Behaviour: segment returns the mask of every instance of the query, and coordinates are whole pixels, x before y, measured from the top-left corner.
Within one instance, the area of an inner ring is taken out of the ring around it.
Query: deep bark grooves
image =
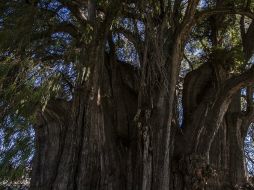
[[[142,147],[140,143],[139,129],[134,121],[135,114],[137,109],[137,100],[138,94],[137,90],[138,82],[138,73],[129,65],[122,63],[119,64],[114,61],[111,63],[112,77],[112,84],[114,88],[112,90],[113,95],[112,100],[114,102],[113,106],[115,111],[114,116],[113,122],[115,127],[113,128],[115,137],[111,138],[113,144],[117,143],[116,151],[120,153],[117,162],[121,162],[121,170],[120,172],[121,178],[126,186],[121,186],[122,189],[138,189],[138,188],[142,182],[142,175],[140,171],[142,167]]]
[[[71,118],[72,123],[68,123],[68,128],[66,132],[66,136],[64,140],[64,148],[62,156],[61,155],[60,165],[57,172],[58,174],[55,181],[53,186],[52,189],[73,189],[75,182],[74,178],[77,168],[77,164],[75,161],[73,164],[73,160],[78,160],[79,150],[82,138],[83,137],[78,134],[82,133],[82,120],[84,112],[84,108],[85,107],[81,108],[79,106],[70,112],[74,115],[69,116],[67,117]],[[79,102],[78,100],[74,100],[75,103]],[[84,105],[81,103],[80,101],[81,105]],[[70,111],[69,109],[68,112]]]
[[[202,138],[202,134],[205,129],[205,119],[208,115],[210,111],[210,107],[209,102],[214,98],[205,96],[205,92],[210,92],[210,93],[214,91],[214,81],[211,80],[214,74],[213,69],[208,62],[195,71],[188,74],[185,79],[183,96],[184,112],[184,131],[183,142],[188,143],[187,148],[183,148],[182,151],[185,151],[176,153],[181,155],[182,163],[178,163],[185,165],[185,169],[187,172],[186,177],[183,179],[187,185],[193,189],[198,189],[198,187],[203,190],[205,183],[205,178],[204,174],[205,166],[207,163],[202,153],[197,152],[197,148]],[[182,145],[177,146],[187,146],[178,142]],[[189,91],[190,88],[195,90]]]
[[[228,80],[228,76],[223,75],[223,70],[220,69],[219,72],[213,71],[215,66],[211,67],[203,65],[198,69],[188,74],[185,79],[183,100],[185,109],[184,112],[184,123],[183,136],[179,143],[178,147],[184,146],[184,148],[174,152],[176,156],[182,155],[182,160],[185,160],[186,168],[194,166],[192,170],[185,169],[189,177],[185,178],[186,183],[192,184],[192,189],[201,189],[205,187],[208,189],[231,189],[246,182],[245,172],[246,174],[243,146],[245,135],[242,130],[247,127],[250,123],[241,122],[243,121],[240,116],[240,96],[229,94],[231,95],[221,95],[220,91],[216,94],[216,89],[220,90]],[[211,81],[210,79],[214,78],[215,73],[219,74],[219,78],[224,80]],[[196,179],[196,183],[190,180]],[[192,145],[190,146],[186,145],[185,143]],[[189,87],[193,89],[191,92]],[[233,106],[231,102],[235,103]],[[232,101],[233,96],[235,99]],[[198,187],[195,183],[199,184]],[[220,76],[222,74],[224,78]],[[201,164],[195,164],[199,162]],[[180,175],[178,174],[178,179]]]
[[[202,154],[207,155],[214,137],[222,122],[226,112],[232,100],[233,95],[238,91],[245,85],[249,85],[249,81],[253,81],[253,74],[249,74],[254,72],[252,67],[251,69],[243,74],[236,77],[233,77],[222,82],[222,87],[219,88],[218,91],[217,97],[213,104],[212,108],[211,106],[211,111],[206,120],[206,127],[202,134],[203,136],[208,138],[202,138],[199,144],[198,148],[201,153]]]
[[[238,188],[245,183],[247,179],[246,176],[246,166],[245,162],[244,155],[243,145],[246,134],[242,132],[242,128],[244,124],[239,116],[240,110],[240,98],[239,93],[234,96],[234,100],[230,106],[221,125],[220,129],[216,136],[211,148],[210,155],[210,162],[212,166],[217,170],[217,174],[216,178],[217,184],[210,187],[217,187],[217,189],[227,189]],[[220,153],[220,159],[218,159],[217,153]],[[211,184],[214,184],[214,182],[211,181]]]
[[[128,86],[121,81],[126,81],[126,76],[120,75],[114,77],[114,83],[117,82],[116,91],[119,89],[118,93],[114,92],[118,99],[116,106],[117,112],[111,113],[113,106],[111,105],[111,92],[108,92],[109,87],[108,79],[102,74],[105,70],[98,73],[104,85],[97,89],[93,95],[88,97],[82,93],[78,94],[74,99],[72,109],[78,108],[72,111],[67,106],[65,114],[58,116],[71,121],[74,123],[54,121],[56,117],[52,116],[52,121],[56,123],[51,124],[49,120],[45,121],[40,128],[47,131],[47,125],[52,130],[60,130],[62,122],[67,129],[64,133],[66,137],[62,139],[60,144],[63,145],[63,154],[60,156],[61,160],[53,160],[51,164],[56,164],[60,163],[59,167],[51,172],[57,174],[56,180],[50,180],[46,177],[42,177],[44,181],[40,182],[37,176],[32,176],[37,179],[37,184],[32,184],[31,189],[93,189],[123,189],[129,185],[135,189],[135,185],[138,185],[139,176],[135,176],[135,170],[138,170],[133,162],[138,154],[137,143],[135,132],[128,130],[134,130],[131,121],[127,121],[120,129],[120,121],[130,120],[131,116],[123,118],[118,113],[132,113],[133,117],[135,112],[137,103],[134,102],[137,98],[134,92],[128,92]],[[47,164],[47,160],[41,160],[44,156],[49,156],[43,147],[39,147],[35,159],[35,163]],[[53,141],[53,137],[45,135],[41,132],[37,130],[37,136],[40,142],[38,142],[39,146],[45,146],[43,138]],[[133,179],[126,179],[125,173],[127,168],[133,168],[134,176],[129,177]],[[34,173],[43,175],[43,169],[41,164],[38,167],[34,166]],[[127,98],[128,106],[119,104],[124,98]],[[57,133],[54,138],[58,140],[60,137]],[[50,149],[55,149],[55,147],[46,147],[51,151]],[[53,155],[60,153],[57,149]],[[63,114],[63,109],[58,112]],[[49,168],[45,171],[51,171]],[[54,181],[54,187],[51,186]],[[135,142],[131,142],[133,138]],[[73,115],[68,115],[73,112]],[[52,114],[46,117],[51,117]],[[134,101],[133,103],[128,101]],[[59,106],[57,103],[55,106]],[[131,148],[134,150],[129,150]]]
[[[102,188],[107,189],[109,185],[114,185],[112,181],[106,172],[113,170],[109,168],[106,158],[111,160],[115,153],[111,149],[111,144],[110,139],[107,135],[105,127],[112,127],[110,126],[106,126],[104,113],[103,110],[103,101],[104,97],[108,97],[109,95],[107,91],[105,91],[104,86],[108,87],[110,90],[109,82],[107,77],[105,77],[105,67],[103,58],[104,54],[103,49],[99,49],[97,55],[96,53],[94,57],[90,57],[93,59],[92,63],[96,64],[93,71],[92,79],[91,92],[88,98],[87,102],[85,118],[84,139],[80,157],[81,162],[79,167],[80,168],[77,180],[77,189],[81,189],[85,187],[88,189],[100,189]]]
[[[59,168],[57,172],[58,174],[54,183],[52,189],[62,189],[60,190],[69,189],[79,189],[78,179],[79,173],[79,169],[81,162],[82,150],[86,135],[85,136],[85,131],[89,130],[89,118],[86,118],[88,112],[89,112],[91,102],[95,104],[99,95],[94,92],[91,85],[93,81],[98,79],[99,72],[94,75],[88,75],[85,80],[87,80],[86,87],[79,86],[77,90],[72,102],[72,106],[70,108],[67,112],[68,117],[71,122],[68,123],[68,129],[66,132],[66,136],[64,140],[64,148],[63,153],[61,157],[60,164]],[[100,60],[103,64],[103,54],[100,53],[100,46],[93,50],[90,55],[87,55],[88,61],[87,59],[86,65],[93,65],[90,63],[97,63],[98,61],[97,67],[90,69],[97,69],[98,66],[100,66]],[[98,97],[93,98],[94,95]],[[82,75],[80,78],[84,78]],[[97,113],[95,110],[95,114]]]
[[[229,177],[228,181],[230,182],[232,186],[241,185],[245,183],[247,178],[246,177],[246,172],[244,150],[244,143],[245,135],[241,134],[241,122],[238,117],[237,113],[228,113],[226,117],[228,128],[227,127],[228,132],[228,136],[229,156],[228,160],[229,159],[228,163],[229,163],[228,167],[229,171]]]
[[[33,170],[32,177],[38,180],[32,181],[31,185],[31,189],[37,189],[42,190],[51,189],[56,177],[58,173],[57,173],[64,146],[64,141],[66,133],[68,127],[68,123],[66,111],[68,108],[69,104],[61,100],[49,101],[47,108],[42,112],[38,112],[38,122],[35,128],[36,136],[36,152],[33,164]]]

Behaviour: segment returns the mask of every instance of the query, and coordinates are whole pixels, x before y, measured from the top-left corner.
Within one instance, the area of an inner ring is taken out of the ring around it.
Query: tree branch
[[[209,158],[209,151],[214,138],[219,128],[220,127],[224,117],[232,100],[233,95],[239,91],[242,87],[251,85],[254,81],[254,67],[253,67],[241,75],[240,75],[227,80],[224,85],[219,92],[217,96],[217,98],[213,105],[205,122],[205,127],[200,136],[202,137],[199,141],[195,148],[196,151],[202,155],[205,155],[208,160]]]
[[[224,8],[220,8],[218,9],[212,9],[200,11],[200,12],[196,14],[195,18],[196,22],[197,23],[213,15],[218,14],[237,14],[246,16],[252,19],[254,19],[254,13],[248,10],[244,9],[240,9]]]
[[[184,16],[184,20],[189,20],[193,18],[195,14],[197,6],[198,6],[199,2],[199,0],[189,0],[188,3],[188,5]]]
[[[252,66],[249,70],[243,73],[242,74],[227,80],[224,86],[224,91],[223,89],[222,94],[226,94],[223,96],[231,96],[243,87],[245,86],[249,86],[254,83],[254,66]]]

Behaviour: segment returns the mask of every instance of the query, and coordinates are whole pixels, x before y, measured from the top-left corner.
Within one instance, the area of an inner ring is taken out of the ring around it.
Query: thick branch
[[[249,70],[240,75],[227,80],[225,84],[224,89],[222,92],[223,95],[224,93],[224,96],[231,96],[243,87],[246,86],[248,86],[254,83],[254,66],[252,66]]]
[[[211,145],[216,134],[219,128],[220,127],[225,114],[228,109],[228,107],[232,100],[233,95],[239,91],[242,87],[248,86],[254,83],[254,67],[253,67],[241,75],[240,75],[227,80],[223,88],[222,87],[220,91],[218,94],[217,99],[213,105],[206,120],[205,128],[204,129],[201,133],[201,138],[197,145],[196,145],[195,149],[199,154],[206,155],[208,160],[209,159],[209,155],[208,155]]]
[[[224,8],[220,8],[218,9],[211,9],[202,11],[196,14],[196,22],[199,22],[213,15],[218,14],[237,14],[246,16],[252,19],[254,19],[254,13],[248,10],[244,9],[240,9]]]
[[[199,0],[189,0],[188,3],[188,5],[185,13],[184,20],[188,20],[193,18],[195,14],[197,6],[198,6]]]

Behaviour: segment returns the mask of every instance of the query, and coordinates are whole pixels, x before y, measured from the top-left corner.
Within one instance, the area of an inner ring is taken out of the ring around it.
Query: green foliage
[[[0,135],[1,139],[2,139],[0,143],[1,147],[0,149],[1,153],[0,164],[0,180],[1,182],[5,180],[8,181],[16,181],[26,176],[29,169],[30,169],[32,156],[34,150],[33,141],[33,132],[31,128],[25,123],[23,119],[19,118],[19,122],[16,117],[11,126],[7,127],[0,130]],[[14,123],[20,123],[18,125]]]
[[[34,132],[32,126],[35,122],[36,111],[43,108],[51,97],[59,96],[68,99],[71,95],[71,87],[74,83],[75,75],[75,69],[73,63],[77,56],[76,50],[72,47],[77,42],[70,35],[65,32],[58,32],[57,26],[61,25],[66,26],[62,22],[57,14],[53,11],[46,8],[42,9],[22,1],[14,1],[4,0],[0,2],[0,183],[4,180],[10,181],[16,181],[21,179],[26,175],[31,168],[31,161],[34,150]],[[48,6],[49,1],[44,1],[40,6]],[[76,24],[74,19],[70,18],[71,24]]]
[[[211,56],[214,61],[219,64],[223,64],[222,65],[228,72],[233,74],[237,74],[241,73],[246,65],[244,61],[244,57],[242,49],[240,46],[236,46],[231,49],[220,48],[216,48],[212,49]]]

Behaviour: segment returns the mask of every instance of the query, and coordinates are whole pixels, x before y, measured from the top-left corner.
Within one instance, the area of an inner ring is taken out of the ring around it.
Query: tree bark
[[[183,133],[178,137],[182,140],[176,142],[177,151],[175,153],[176,165],[179,164],[178,168],[175,172],[175,178],[181,186],[174,189],[207,189],[211,190],[216,189],[230,189],[239,188],[247,182],[246,170],[243,145],[246,134],[246,130],[250,123],[245,119],[241,118],[240,97],[239,91],[232,96],[223,99],[223,103],[220,99],[224,95],[219,92],[224,86],[224,84],[233,76],[227,75],[221,64],[223,61],[218,55],[214,55],[216,59],[212,59],[212,62],[206,63],[196,70],[190,73],[185,77],[183,101],[184,113]]]
[[[44,110],[39,112],[35,128],[36,136],[36,151],[34,161],[31,184],[31,190],[81,190],[85,189],[98,190],[164,190],[168,189],[177,190],[221,190],[227,188],[231,189],[245,182],[245,169],[243,155],[243,140],[245,136],[243,122],[246,129],[247,123],[242,121],[231,104],[233,96],[245,85],[254,82],[252,70],[240,76],[232,77],[224,64],[233,60],[224,60],[222,56],[215,53],[211,56],[211,60],[189,74],[185,77],[183,97],[184,119],[182,128],[178,128],[174,116],[174,110],[176,103],[175,94],[183,51],[184,45],[193,25],[196,7],[199,1],[195,0],[189,2],[182,24],[170,36],[170,42],[163,47],[165,36],[155,35],[149,38],[144,48],[141,68],[137,69],[127,64],[116,60],[114,53],[106,54],[104,49],[106,29],[102,26],[94,26],[97,40],[89,44],[81,58],[77,82],[74,95],[71,101],[57,100],[50,100]],[[90,2],[90,19],[94,20],[95,13],[94,1]],[[152,30],[159,26],[152,26],[146,30]],[[105,25],[110,25],[106,17]],[[165,53],[165,49],[170,51]]]
[[[129,65],[113,63],[106,60],[94,68],[94,72],[89,82],[89,86],[85,89],[79,89],[69,106],[60,111],[64,113],[57,116],[63,120],[63,122],[58,121],[54,114],[52,114],[51,107],[61,108],[61,104],[53,104],[49,102],[45,110],[41,115],[43,122],[39,123],[36,128],[37,146],[33,170],[31,189],[59,189],[63,190],[80,189],[139,189],[141,181],[140,169],[141,163],[141,152],[139,142],[138,130],[133,121],[137,108],[137,93],[135,87],[135,78],[138,73]],[[50,174],[44,173],[45,171]]]
[[[243,141],[245,137],[247,123],[239,116],[240,108],[239,104],[234,105],[230,102],[239,103],[239,95],[233,102],[230,96],[221,107],[214,107],[215,103],[220,99],[218,91],[231,76],[226,76],[218,63],[206,63],[196,70],[188,74],[185,79],[183,100],[184,104],[184,121],[182,129],[176,127],[173,111],[174,101],[171,106],[168,93],[158,86],[153,86],[147,78],[139,81],[144,73],[148,77],[149,69],[142,74],[130,65],[116,61],[98,48],[96,54],[90,57],[90,62],[98,63],[90,67],[92,73],[84,76],[86,81],[81,87],[77,89],[72,101],[68,102],[61,100],[50,100],[44,111],[38,112],[37,124],[35,128],[36,134],[36,151],[34,161],[31,185],[31,190],[59,190],[106,189],[110,190],[171,189],[175,190],[184,189],[200,189],[219,190],[239,187],[246,182],[245,173],[245,162],[243,154]],[[152,88],[141,88],[142,82]],[[217,109],[222,113],[222,117],[217,117]]]

